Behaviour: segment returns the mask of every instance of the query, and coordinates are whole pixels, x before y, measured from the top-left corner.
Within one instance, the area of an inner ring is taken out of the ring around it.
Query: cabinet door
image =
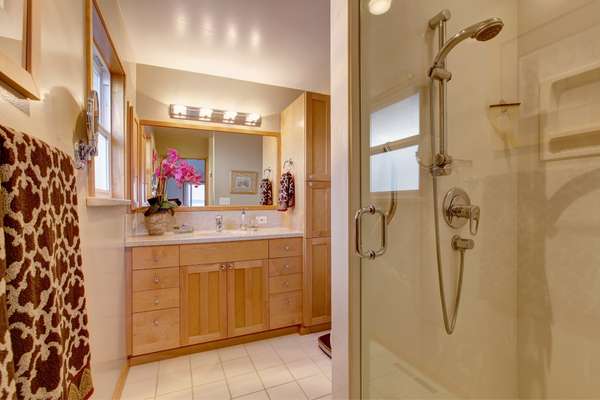
[[[330,182],[319,181],[317,182],[307,182],[306,211],[306,237],[310,238],[325,237],[330,237]]]
[[[181,279],[181,340],[183,345],[206,342],[227,337],[227,273],[225,264],[207,264],[181,267],[180,275]]]
[[[322,180],[326,181],[330,180],[330,96],[313,93],[307,93],[306,106],[306,151],[305,155],[306,159],[306,180]]]
[[[316,325],[331,322],[331,261],[330,238],[316,238],[314,239],[306,239],[305,276],[304,285],[304,305],[303,309],[304,321],[305,326]]]
[[[228,273],[228,317],[229,321],[228,328],[229,336],[237,336],[262,331],[268,329],[268,264],[266,260],[255,260],[253,261],[242,261],[229,264]]]

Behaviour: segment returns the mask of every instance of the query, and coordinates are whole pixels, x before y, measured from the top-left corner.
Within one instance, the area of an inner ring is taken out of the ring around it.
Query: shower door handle
[[[378,209],[372,204],[367,207],[362,208],[357,211],[355,215],[355,252],[362,258],[366,258],[373,259],[384,254],[387,247],[387,218],[386,213]],[[362,216],[367,213],[371,215],[377,214],[380,216],[381,224],[381,244],[379,250],[374,250],[370,249],[366,251],[363,250],[362,241]]]

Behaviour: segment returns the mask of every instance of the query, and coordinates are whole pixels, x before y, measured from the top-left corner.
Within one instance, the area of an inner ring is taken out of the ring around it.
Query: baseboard
[[[329,330],[331,329],[331,324],[329,321],[328,323],[318,324],[319,325],[306,326],[302,326],[300,329],[300,334],[303,335]]]
[[[122,395],[123,389],[124,389],[128,373],[129,368],[129,364],[126,360],[123,365],[121,369],[117,383],[116,383],[112,398],[114,400],[120,400]]]
[[[300,326],[292,326],[283,328],[256,333],[204,343],[196,344],[158,352],[130,357],[129,362],[130,366],[148,363],[176,357],[235,345],[291,334],[299,332]]]

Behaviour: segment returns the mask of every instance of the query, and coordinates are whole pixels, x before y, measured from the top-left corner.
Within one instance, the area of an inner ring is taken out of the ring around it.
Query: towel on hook
[[[0,399],[15,399],[82,400],[90,398],[93,392],[90,365],[90,349],[78,222],[76,178],[72,160],[67,154],[29,136],[0,126]]]
[[[267,178],[263,178],[260,183],[260,196],[259,201],[260,205],[272,205],[273,203],[273,196],[272,185],[271,181]]]
[[[279,204],[278,209],[280,211],[285,211],[295,206],[295,186],[294,177],[290,171],[283,173],[280,179]]]

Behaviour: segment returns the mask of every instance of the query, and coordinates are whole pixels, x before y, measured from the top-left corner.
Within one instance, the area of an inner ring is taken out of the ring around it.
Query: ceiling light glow
[[[389,11],[390,7],[391,9],[392,0],[369,0],[368,5],[369,12],[374,15],[380,15],[384,14]]]

